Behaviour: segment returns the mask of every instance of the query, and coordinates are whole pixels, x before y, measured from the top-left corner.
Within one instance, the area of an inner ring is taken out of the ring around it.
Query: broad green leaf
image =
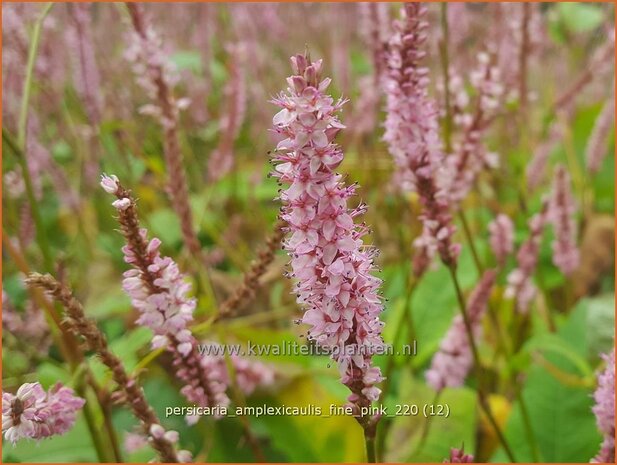
[[[575,463],[588,462],[598,450],[601,438],[596,428],[595,419],[591,411],[592,404],[591,388],[566,385],[543,367],[536,365],[530,369],[521,394],[529,411],[532,435],[536,439],[541,461]],[[567,352],[583,358],[587,352],[586,307],[580,304],[557,334],[568,348]],[[515,452],[517,462],[533,462],[534,458],[519,405],[515,403],[512,415],[508,422],[505,434],[510,446]],[[565,356],[561,353],[545,353],[545,358],[556,367],[574,376],[581,376],[572,360],[573,355]],[[505,455],[501,449],[493,456],[493,461],[506,461]]]

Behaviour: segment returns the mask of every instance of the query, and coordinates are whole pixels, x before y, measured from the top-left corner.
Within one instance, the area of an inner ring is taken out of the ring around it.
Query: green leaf
[[[600,25],[603,20],[604,16],[600,8],[594,5],[577,2],[561,2],[556,5],[561,20],[567,28],[576,33],[580,33],[592,30]]]
[[[589,358],[594,359],[600,354],[609,352],[614,345],[615,335],[615,296],[611,293],[596,297],[591,299],[587,299],[587,336],[589,343],[589,349],[588,354]]]
[[[435,391],[419,381],[414,379],[409,374],[404,373],[399,384],[401,391],[397,399],[388,403],[388,416],[396,414],[398,405],[419,405],[419,415],[402,415],[394,416],[386,441],[386,453],[384,459],[388,462],[442,462],[448,455],[451,447],[459,447],[464,444],[466,451],[473,451],[475,447],[476,395],[470,388],[445,389],[435,403]],[[427,420],[422,413],[424,404],[440,404],[449,406],[450,413],[448,417],[431,417],[425,442],[421,448],[418,447],[420,438],[426,425]],[[399,413],[406,412],[402,408]]]
[[[166,208],[157,210],[150,214],[149,220],[152,236],[158,236],[164,245],[168,247],[172,247],[176,244],[180,243],[182,239],[182,235],[178,218],[176,214],[170,209]]]
[[[531,428],[538,444],[542,461],[575,463],[588,462],[598,450],[601,438],[597,430],[591,409],[593,402],[591,395],[591,388],[567,385],[561,382],[544,368],[539,366],[533,366],[529,372],[522,392],[530,417]],[[545,358],[556,367],[573,376],[581,376],[572,358],[584,357],[587,351],[586,305],[579,305],[559,332],[557,337],[561,339],[560,346],[569,348],[545,354]],[[516,403],[507,425],[505,435],[519,462],[532,462],[534,459],[525,428],[519,405]],[[502,462],[508,459],[500,449],[493,457],[493,461]]]
[[[264,416],[259,419],[268,430],[274,447],[286,456],[288,462],[362,462],[366,460],[362,430],[354,418],[346,415],[337,415],[329,416],[331,405],[339,406],[344,404],[344,400],[332,396],[313,378],[303,377],[295,380],[278,393],[277,398],[267,405],[282,405],[294,407],[321,407],[322,416],[300,415],[276,415]]]
[[[203,67],[202,63],[201,56],[198,51],[186,50],[188,51],[179,51],[170,56],[171,61],[175,64],[180,71],[185,70],[189,70],[196,74],[201,74]]]

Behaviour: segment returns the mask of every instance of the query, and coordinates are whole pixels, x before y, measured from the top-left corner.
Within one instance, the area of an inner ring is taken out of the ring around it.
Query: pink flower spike
[[[498,264],[502,266],[505,262],[506,258],[513,252],[514,228],[512,221],[506,214],[499,214],[488,226],[490,237],[489,242],[494,255],[497,260]]]
[[[291,58],[294,75],[289,78],[287,92],[279,95],[273,102],[281,108],[273,120],[274,130],[283,138],[274,155],[275,169],[273,173],[286,188],[280,195],[283,206],[281,217],[288,224],[291,236],[283,243],[291,258],[292,276],[298,279],[295,289],[297,300],[306,310],[302,322],[309,325],[308,337],[331,352],[340,369],[341,381],[352,390],[350,401],[358,406],[366,406],[379,397],[380,391],[376,386],[383,378],[378,368],[372,365],[372,351],[382,346],[380,314],[383,308],[378,292],[381,281],[371,275],[375,251],[362,245],[361,237],[366,233],[366,228],[354,224],[353,218],[364,212],[365,206],[361,205],[355,211],[347,207],[347,199],[355,193],[355,186],[345,186],[341,175],[333,171],[343,157],[340,147],[334,143],[333,138],[342,127],[337,114],[344,102],[324,93],[325,85],[320,85],[321,62],[312,62],[302,54]]]
[[[555,174],[551,196],[549,203],[549,220],[553,226],[555,234],[555,239],[552,244],[553,252],[553,262],[561,271],[564,275],[569,276],[577,269],[580,261],[580,253],[576,244],[577,234],[576,214],[577,210],[576,205],[571,190],[570,177],[566,169],[563,165],[558,165],[555,170]]]
[[[597,388],[594,394],[595,404],[593,408],[598,428],[603,435],[604,439],[599,453],[590,461],[594,463],[615,463],[615,352],[613,348],[610,354],[602,356],[606,363],[605,369],[598,374],[598,381]]]

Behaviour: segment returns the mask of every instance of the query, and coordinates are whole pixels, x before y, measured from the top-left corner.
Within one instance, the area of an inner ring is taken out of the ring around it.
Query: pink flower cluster
[[[611,96],[602,109],[594,124],[591,135],[588,140],[585,153],[587,168],[592,174],[598,172],[608,152],[607,141],[611,129],[614,128],[615,110],[614,96]]]
[[[593,408],[593,412],[596,416],[597,426],[604,436],[604,440],[598,455],[591,461],[595,463],[615,463],[615,351],[613,350],[610,354],[603,357],[606,363],[606,368],[598,376],[598,385],[594,394],[595,404]]]
[[[428,69],[420,65],[426,53],[424,47],[427,38],[426,5],[414,2],[405,4],[400,21],[395,22],[393,35],[389,42],[387,60],[388,74],[384,81],[387,100],[384,138],[398,168],[403,187],[418,193],[423,209],[420,217],[423,223],[423,232],[414,244],[419,250],[414,268],[418,274],[424,270],[434,255],[438,252],[443,262],[448,265],[456,263],[460,248],[460,244],[453,244],[451,240],[455,231],[450,214],[448,186],[438,186],[438,179],[445,160],[438,132],[438,113],[435,102],[428,97]]]
[[[220,137],[218,145],[208,161],[208,175],[211,181],[218,180],[230,171],[234,162],[234,144],[244,121],[247,97],[246,92],[246,72],[247,50],[243,41],[227,46],[230,62],[229,67],[230,77],[225,87],[224,92],[226,103],[226,108],[220,118]]]
[[[521,313],[527,313],[530,304],[536,293],[536,288],[532,280],[537,264],[542,237],[547,220],[548,214],[548,202],[544,201],[540,212],[533,216],[529,221],[529,237],[520,247],[517,253],[517,267],[508,274],[507,281],[508,284],[504,294],[505,297],[516,301],[516,308]]]
[[[472,86],[476,91],[475,107],[470,111],[466,111],[461,107],[459,112],[454,115],[454,122],[464,130],[462,140],[454,143],[454,154],[445,160],[446,166],[439,178],[439,185],[447,191],[452,205],[458,205],[464,199],[471,189],[475,180],[483,168],[495,168],[498,164],[498,155],[488,151],[482,142],[482,138],[499,105],[503,90],[501,82],[499,69],[493,65],[491,56],[486,53],[480,53],[477,58],[478,66],[470,75],[470,81]],[[462,86],[462,81],[459,81],[459,95],[455,100],[462,104],[466,99],[461,98]]]
[[[63,434],[69,431],[74,425],[77,413],[85,403],[84,399],[74,396],[73,390],[58,383],[46,392],[38,382],[22,384],[15,394],[2,392],[2,429],[5,439],[15,444],[19,439],[25,438],[40,439]]]
[[[445,463],[473,463],[474,459],[474,456],[470,454],[465,454],[464,448],[459,449],[457,448],[451,448],[449,457],[442,462]]]
[[[578,268],[580,260],[580,253],[577,246],[577,236],[576,213],[577,209],[572,195],[570,183],[570,177],[564,165],[558,165],[555,169],[555,173],[552,192],[549,202],[548,219],[552,223],[555,234],[555,239],[552,244],[553,252],[553,262],[561,271],[564,275],[569,276]]]
[[[545,176],[547,163],[552,152],[553,152],[563,136],[563,132],[557,120],[551,124],[548,130],[547,138],[542,143],[538,145],[534,152],[532,157],[526,167],[526,177],[528,189],[532,191],[536,189],[540,184]]]
[[[165,99],[171,99],[164,104],[170,104],[175,115],[175,118],[168,118],[166,109],[160,108],[160,87],[161,83],[171,90],[178,82],[180,77],[176,67],[164,50],[162,40],[153,28],[148,24],[142,24],[146,28],[143,36],[135,30],[130,33],[129,46],[125,53],[125,58],[132,63],[132,70],[136,77],[136,81],[144,90],[152,102],[139,108],[141,113],[150,115],[158,119],[164,128],[176,125],[178,112],[187,108],[190,104],[190,100],[186,98],[176,100],[170,95],[165,95]],[[139,7],[139,20],[144,21],[143,13]]]
[[[462,386],[474,363],[472,350],[464,321],[462,315],[456,315],[449,330],[441,343],[438,351],[433,357],[430,368],[425,374],[427,382],[434,390],[439,391],[447,387],[457,387]],[[491,290],[496,278],[496,270],[488,270],[483,275],[469,298],[467,305],[467,313],[475,339],[480,335],[482,318],[486,311]]]
[[[506,214],[500,214],[489,224],[488,229],[490,234],[489,241],[490,245],[499,265],[503,266],[507,257],[513,252],[514,228],[512,221]]]
[[[294,75],[287,79],[289,88],[272,102],[282,109],[273,118],[274,130],[284,138],[278,144],[274,157],[276,165],[273,175],[289,187],[280,196],[284,206],[281,217],[286,221],[292,234],[283,244],[291,257],[292,276],[298,280],[295,290],[299,302],[307,308],[302,322],[310,325],[309,338],[333,351],[332,358],[338,362],[343,383],[351,389],[350,402],[363,405],[379,398],[380,390],[375,386],[383,379],[379,368],[372,366],[371,359],[375,349],[383,344],[381,333],[383,325],[379,316],[383,308],[378,291],[381,281],[371,274],[377,250],[363,245],[362,238],[368,231],[365,225],[354,225],[354,217],[361,215],[367,208],[362,204],[353,210],[348,208],[347,201],[355,192],[355,185],[347,186],[342,182],[342,176],[334,171],[343,159],[343,152],[332,140],[343,127],[336,114],[344,102],[340,100],[336,102],[325,91],[330,83],[330,78],[321,80],[322,61],[311,62],[305,55],[297,55],[291,58]]]

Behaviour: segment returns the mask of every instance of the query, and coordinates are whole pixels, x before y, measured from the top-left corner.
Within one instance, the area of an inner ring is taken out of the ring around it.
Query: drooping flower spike
[[[76,299],[71,290],[50,275],[43,275],[36,273],[31,273],[26,280],[27,285],[45,290],[56,302],[64,307],[65,315],[65,323],[73,334],[82,338],[89,349],[94,351],[104,365],[108,367],[118,390],[126,404],[140,421],[143,434],[148,435],[148,440],[163,462],[189,462],[193,459],[189,451],[182,450],[177,452],[175,444],[179,441],[178,433],[174,431],[167,431],[162,427],[156,414],[145,398],[143,390],[134,378],[129,375],[120,359],[110,350],[106,337],[92,320],[86,317],[83,305]]]
[[[553,253],[553,262],[560,270],[564,275],[569,276],[577,269],[580,261],[580,253],[577,244],[577,229],[576,216],[577,208],[571,190],[570,176],[564,165],[558,165],[555,169],[553,187],[549,203],[548,218],[553,226],[555,237],[552,245]]]
[[[437,252],[446,265],[455,265],[461,246],[452,242],[452,237],[456,230],[452,223],[450,212],[448,186],[440,186],[438,180],[442,175],[445,159],[439,136],[438,111],[435,103],[428,95],[428,69],[420,63],[426,54],[425,48],[427,23],[425,19],[427,8],[424,3],[405,3],[401,19],[394,24],[394,33],[388,45],[387,76],[384,81],[387,103],[386,108],[387,112],[384,138],[397,166],[403,187],[418,193],[422,206],[421,219],[423,223],[423,232],[414,244],[418,249],[414,266],[416,274],[421,274]]]

